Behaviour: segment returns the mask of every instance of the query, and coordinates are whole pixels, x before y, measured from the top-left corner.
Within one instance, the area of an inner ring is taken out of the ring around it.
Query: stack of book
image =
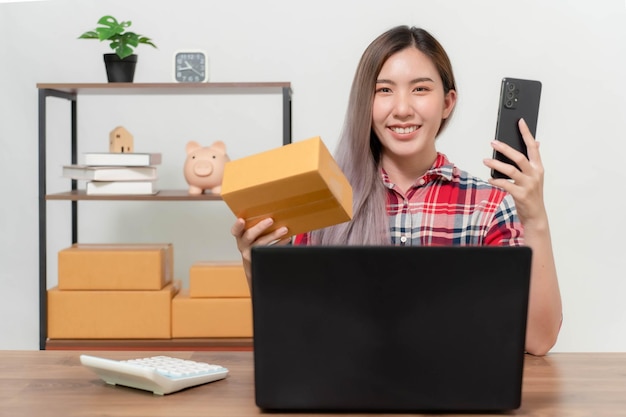
[[[190,268],[189,277],[189,289],[183,289],[172,299],[172,338],[249,338],[253,336],[252,306],[251,296],[242,262],[214,261],[195,262]]]
[[[48,290],[48,338],[53,339],[171,339],[171,300],[181,287],[181,281],[173,279],[173,245],[169,243],[138,244],[75,244],[58,252],[58,285]]]
[[[86,180],[86,195],[127,195],[131,194],[148,195],[157,194],[156,182],[157,178],[156,165],[161,164],[161,153],[85,153],[83,165],[69,165],[63,166],[63,177],[79,180]]]

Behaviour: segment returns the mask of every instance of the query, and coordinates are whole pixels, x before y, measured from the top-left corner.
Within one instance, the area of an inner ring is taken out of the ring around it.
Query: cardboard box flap
[[[65,250],[97,251],[111,251],[115,252],[122,251],[145,251],[166,250],[173,244],[169,243],[126,243],[112,243],[108,244],[104,243],[74,243],[73,245]]]
[[[225,166],[222,184],[222,194],[235,190],[255,187],[266,184],[281,178],[291,177],[295,175],[316,172],[319,168],[320,153],[323,144],[318,136],[304,141],[296,142],[246,157],[229,161]]]

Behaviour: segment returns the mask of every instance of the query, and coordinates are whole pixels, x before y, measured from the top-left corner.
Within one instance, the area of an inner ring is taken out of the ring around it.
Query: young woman
[[[455,81],[448,55],[436,39],[423,29],[398,26],[382,34],[367,47],[359,63],[350,94],[346,118],[336,155],[337,161],[353,187],[354,213],[352,221],[295,237],[294,244],[403,245],[468,245],[531,246],[533,254],[526,345],[528,353],[539,355],[547,353],[556,341],[561,321],[561,300],[553,254],[547,215],[543,200],[543,168],[538,147],[524,121],[519,120],[519,127],[528,149],[528,158],[501,142],[493,141],[492,147],[514,161],[518,167],[491,159],[485,159],[484,164],[509,176],[513,180],[493,179],[486,182],[459,169],[436,150],[436,139],[453,112],[457,98]],[[286,244],[291,240],[285,227],[266,234],[265,230],[272,224],[272,219],[267,219],[246,230],[241,218],[232,227],[250,281],[250,248],[255,245]]]

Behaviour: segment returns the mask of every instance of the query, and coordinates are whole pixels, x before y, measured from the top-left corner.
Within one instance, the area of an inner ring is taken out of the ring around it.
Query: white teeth
[[[410,127],[404,128],[400,127],[396,127],[392,128],[393,131],[399,134],[406,134],[414,132],[417,128],[416,126],[412,126]]]

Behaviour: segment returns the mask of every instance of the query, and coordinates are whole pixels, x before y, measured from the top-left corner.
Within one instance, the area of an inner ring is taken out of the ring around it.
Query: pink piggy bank
[[[217,141],[208,147],[204,147],[194,141],[189,141],[186,146],[187,157],[184,166],[184,175],[186,180],[189,185],[188,193],[192,195],[198,195],[204,193],[205,190],[209,190],[214,193],[220,193],[224,170],[225,165],[230,159],[226,153],[226,149],[225,144],[221,141]]]

